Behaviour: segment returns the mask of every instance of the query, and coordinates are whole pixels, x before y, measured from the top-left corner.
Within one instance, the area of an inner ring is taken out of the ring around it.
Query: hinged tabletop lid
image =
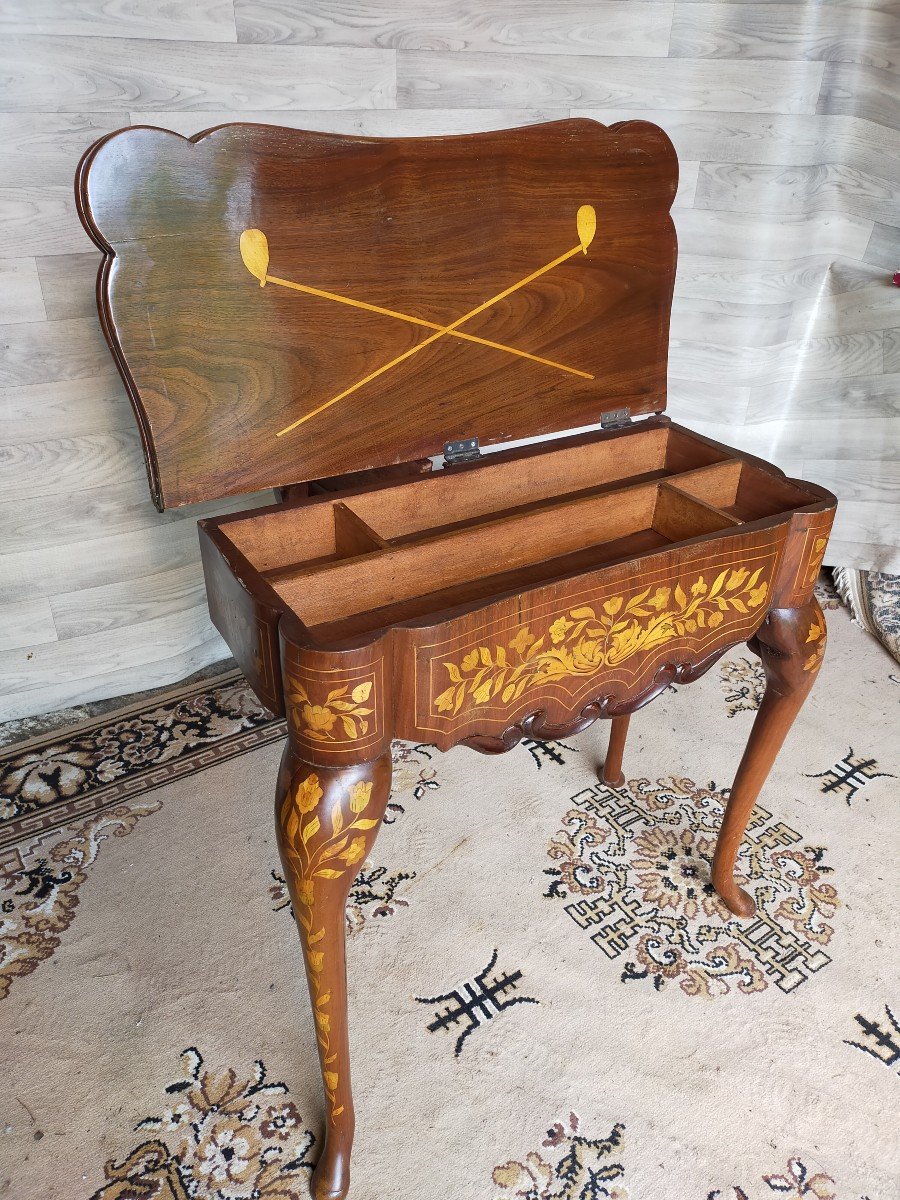
[[[107,136],[85,153],[75,182],[81,220],[105,254],[98,287],[101,320],[139,418],[155,503],[161,508],[439,454],[447,441],[472,438],[487,444],[596,423],[604,411],[628,409],[632,416],[665,408],[666,357],[677,240],[668,214],[677,184],[676,156],[664,132],[642,121],[605,127],[580,118],[508,131],[439,138],[373,139],[246,124],[225,125],[189,140],[164,130],[138,126]]]

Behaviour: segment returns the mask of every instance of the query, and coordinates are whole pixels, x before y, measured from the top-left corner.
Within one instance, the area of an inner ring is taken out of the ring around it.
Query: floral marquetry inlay
[[[451,684],[433,699],[435,711],[455,715],[466,705],[484,705],[496,699],[505,705],[515,701],[529,690],[564,679],[591,676],[604,667],[616,667],[640,653],[652,651],[673,640],[718,628],[730,614],[746,615],[763,605],[768,595],[768,582],[759,580],[764,567],[752,571],[742,568],[726,568],[709,579],[702,574],[669,586],[650,586],[632,594],[614,595],[592,606],[575,607],[556,617],[543,631],[534,632],[526,625],[520,626],[509,643],[475,646],[458,661],[443,660]]]
[[[367,680],[353,687],[346,685],[331,688],[318,702],[311,698],[307,687],[296,678],[291,678],[290,683],[289,698],[294,706],[293,719],[297,730],[307,739],[320,742],[354,740],[364,736],[369,732],[370,722],[374,709],[366,704],[372,696],[373,683]]]
[[[823,658],[826,645],[826,632],[824,620],[821,616],[811,622],[806,639],[807,646],[811,648],[811,652],[805,661],[803,667],[804,672],[817,671]]]
[[[814,541],[810,558],[807,564],[806,568],[805,583],[812,584],[816,581],[824,556],[828,540],[827,536],[817,536]]]
[[[331,1047],[331,992],[322,982],[330,947],[324,926],[319,927],[314,915],[317,888],[322,883],[338,880],[348,874],[355,876],[366,853],[366,833],[378,825],[378,819],[364,816],[371,801],[373,784],[367,781],[356,782],[349,791],[349,812],[345,815],[342,796],[335,800],[326,817],[319,806],[324,793],[318,775],[314,771],[293,784],[289,802],[284,805],[280,817],[285,855],[298,878],[296,917],[304,932],[317,1036],[322,1055],[324,1084],[333,1121],[344,1111],[336,1097],[339,1081],[337,1054]]]

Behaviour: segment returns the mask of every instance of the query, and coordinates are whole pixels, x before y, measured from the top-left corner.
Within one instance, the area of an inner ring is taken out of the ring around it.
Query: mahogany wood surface
[[[612,787],[624,787],[625,779],[622,767],[627,734],[630,721],[630,713],[612,718],[610,730],[610,738],[606,756],[601,774],[602,781]]]
[[[222,126],[188,139],[161,129],[134,127],[104,137],[86,151],[75,188],[82,222],[105,256],[97,288],[102,324],[139,418],[153,495],[160,508],[234,493],[248,492],[439,454],[449,440],[476,437],[484,444],[591,424],[605,411],[628,406],[633,414],[663,410],[676,236],[668,213],[678,183],[675,153],[662,130],[640,121],[610,127],[578,119],[512,130],[442,138],[374,139],[243,124]],[[577,213],[587,206],[595,213],[596,234],[578,225]]]
[[[390,792],[390,742],[396,737],[501,754],[525,737],[557,738],[609,717],[612,731],[601,779],[620,788],[629,717],[672,683],[696,680],[727,650],[746,641],[763,660],[767,687],[729,798],[711,878],[730,911],[752,918],[754,900],[735,878],[736,854],[756,799],[821,664],[826,631],[813,591],[836,507],[833,495],[750,456],[676,426],[664,416],[666,351],[675,248],[668,213],[677,171],[666,135],[640,121],[612,127],[571,121],[522,130],[454,138],[380,141],[247,126],[224,127],[188,140],[158,130],[134,129],[101,140],[80,164],[78,190],[82,218],[107,253],[98,288],[101,320],[141,421],[153,492],[160,505],[266,486],[282,487],[282,503],[199,523],[211,615],[262,702],[287,719],[288,740],[275,794],[279,844],[304,950],[326,1102],[328,1135],[311,1185],[318,1200],[346,1197],[353,1135],[343,912],[349,885],[373,842]],[[452,439],[499,440],[573,427],[619,407],[647,416],[633,425],[507,449],[436,472],[424,458]],[[488,300],[471,324],[458,318]]]

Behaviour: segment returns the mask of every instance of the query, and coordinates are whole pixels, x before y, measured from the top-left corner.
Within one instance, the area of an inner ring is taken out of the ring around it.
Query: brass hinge
[[[473,461],[482,457],[479,445],[479,441],[476,437],[446,442],[444,448],[444,465],[453,465]]]
[[[621,428],[632,424],[629,407],[623,408],[606,412],[600,415],[600,420],[601,430]]]

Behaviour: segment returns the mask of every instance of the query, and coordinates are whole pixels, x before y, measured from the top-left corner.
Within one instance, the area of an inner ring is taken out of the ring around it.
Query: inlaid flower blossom
[[[302,718],[308,730],[326,733],[332,729],[336,719],[336,715],[329,708],[319,705],[303,704],[302,709]]]
[[[369,719],[375,710],[365,705],[373,692],[373,684],[370,679],[350,688],[349,684],[330,689],[320,704],[312,701],[306,685],[295,676],[289,676],[287,682],[288,697],[291,703],[290,718],[298,734],[308,740],[319,741],[355,740],[369,731]]]
[[[543,635],[534,636],[528,625],[521,626],[506,645],[477,646],[467,651],[457,663],[446,659],[443,663],[451,684],[433,699],[434,711],[454,716],[467,706],[476,707],[496,701],[506,705],[520,698],[525,692],[548,683],[595,674],[603,668],[620,664],[640,653],[652,651],[673,640],[720,627],[730,615],[745,616],[763,605],[768,593],[768,581],[761,580],[762,566],[753,571],[742,567],[722,569],[710,582],[704,574],[667,586],[649,587],[633,594],[612,595],[593,606],[576,607],[552,619]]]

